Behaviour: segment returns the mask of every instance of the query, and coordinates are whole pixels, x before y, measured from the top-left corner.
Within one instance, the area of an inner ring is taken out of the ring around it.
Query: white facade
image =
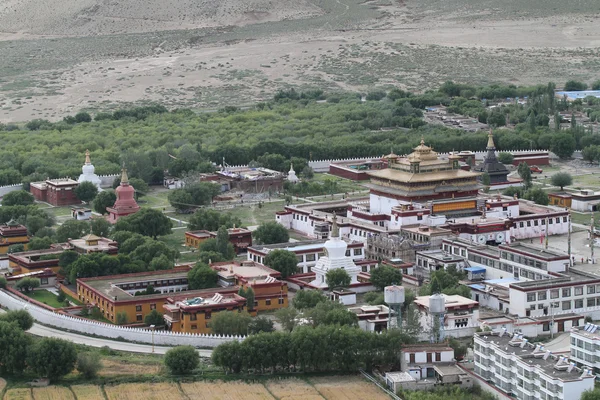
[[[438,363],[452,363],[454,360],[454,352],[453,348],[433,346],[426,348],[406,346],[401,352],[401,362],[402,370],[408,373],[417,380],[420,380],[433,377],[433,366]]]
[[[354,263],[351,258],[346,256],[347,247],[347,243],[339,237],[339,231],[334,217],[333,227],[330,239],[324,244],[325,255],[318,260],[316,264],[311,270],[316,274],[315,278],[310,284],[316,286],[323,288],[327,287],[327,282],[326,275],[330,270],[339,269],[345,270],[351,279],[351,284],[358,284],[358,275],[362,270]]]
[[[445,301],[445,312],[443,316],[443,325],[444,335],[455,337],[467,337],[472,336],[475,327],[479,327],[479,305],[476,301],[457,295],[447,295],[441,294]],[[415,303],[420,311],[420,322],[423,332],[427,334],[433,331],[435,326],[434,319],[437,317],[430,312],[430,299],[434,296],[420,296],[415,299]]]
[[[581,370],[569,364],[567,359],[554,357],[549,351],[545,351],[541,345],[534,346],[528,343],[522,336],[488,332],[484,332],[474,335],[474,372],[485,380],[494,384],[498,389],[519,399],[527,400],[534,399],[557,400],[579,400],[584,391],[594,389],[594,375],[588,370]]]
[[[583,327],[572,329],[570,334],[571,352],[571,360],[576,362],[578,366],[590,367],[596,375],[600,373],[600,330],[598,326],[593,324],[587,324]]]

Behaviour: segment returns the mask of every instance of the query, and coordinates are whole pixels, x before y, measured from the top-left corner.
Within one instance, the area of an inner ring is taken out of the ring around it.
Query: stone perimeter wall
[[[18,310],[27,307],[27,311],[40,323],[61,329],[88,335],[94,335],[114,339],[119,338],[127,341],[152,344],[152,331],[143,329],[123,327],[79,318],[53,312],[14,297],[5,291],[0,289],[0,305],[10,310]],[[154,344],[168,346],[189,345],[196,347],[213,348],[220,344],[236,340],[242,341],[245,337],[236,337],[209,335],[199,335],[158,331],[154,332]]]

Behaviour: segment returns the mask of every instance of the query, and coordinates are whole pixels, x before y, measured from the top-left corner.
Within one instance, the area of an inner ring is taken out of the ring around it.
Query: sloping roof
[[[458,169],[443,171],[431,172],[413,173],[391,169],[386,169],[368,172],[369,175],[375,178],[392,180],[409,183],[416,183],[443,180],[448,180],[468,178],[476,178],[479,174],[474,172]]]

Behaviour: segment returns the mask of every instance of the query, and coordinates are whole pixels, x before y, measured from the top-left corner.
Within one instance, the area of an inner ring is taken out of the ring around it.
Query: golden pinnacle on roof
[[[490,128],[488,135],[488,139],[487,148],[495,148],[495,144],[494,143],[492,129]]]
[[[121,180],[121,185],[127,185],[129,184],[128,179],[127,170],[125,166],[125,164],[123,161]]]
[[[90,155],[89,149],[88,151],[86,148],[85,157],[85,164],[87,165],[91,164]]]

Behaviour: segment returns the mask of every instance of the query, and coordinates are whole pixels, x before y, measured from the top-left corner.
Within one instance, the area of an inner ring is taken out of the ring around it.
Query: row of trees
[[[24,370],[29,370],[44,378],[54,380],[68,374],[76,367],[85,376],[89,378],[94,376],[101,366],[98,356],[95,354],[84,352],[78,354],[76,347],[71,343],[60,339],[46,338],[35,340],[24,332],[33,326],[33,319],[25,310],[19,310],[0,315],[0,373],[21,374]]]
[[[360,368],[371,370],[377,366],[388,366],[397,364],[397,356],[402,344],[410,343],[412,339],[398,331],[392,331],[382,334],[366,332],[356,328],[345,326],[324,325],[316,327],[301,327],[291,332],[280,332],[262,333],[248,337],[241,343],[236,341],[219,345],[212,353],[212,362],[227,372],[237,373],[241,372],[256,373],[335,371],[355,371]]]

